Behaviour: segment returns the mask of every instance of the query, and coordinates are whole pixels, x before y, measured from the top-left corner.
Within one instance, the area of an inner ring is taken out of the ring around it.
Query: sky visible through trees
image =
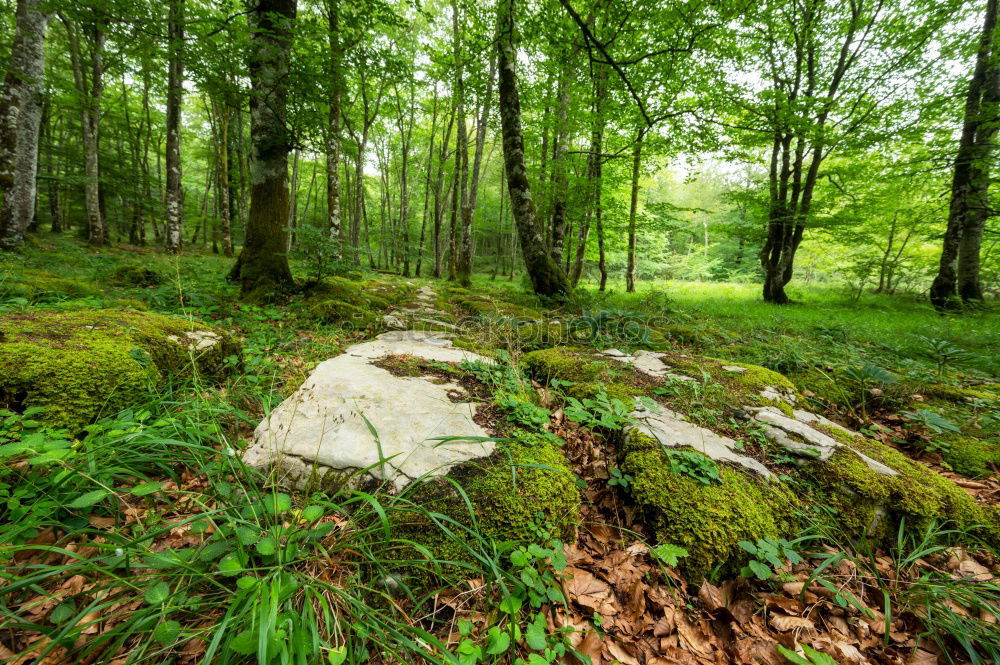
[[[207,248],[234,258],[231,277],[247,295],[289,288],[288,257],[470,282],[474,275],[523,279],[539,294],[562,297],[580,283],[623,284],[629,292],[644,280],[679,279],[759,283],[764,300],[785,304],[798,282],[834,282],[861,291],[929,293],[939,309],[980,302],[1000,288],[998,237],[989,195],[1000,89],[995,2],[879,2],[875,0],[786,0],[748,3],[542,0],[487,3],[281,0],[272,2],[6,0],[0,14],[0,64],[5,74],[0,105],[0,243],[14,249],[39,229],[74,233],[96,245],[151,245],[172,253]]]

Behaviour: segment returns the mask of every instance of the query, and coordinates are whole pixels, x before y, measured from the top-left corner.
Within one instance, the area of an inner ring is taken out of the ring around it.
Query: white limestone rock
[[[811,423],[828,423],[846,431],[850,431],[819,415],[801,410],[794,411],[795,417],[790,417],[775,407],[743,407],[746,411],[753,414],[753,418],[763,425],[765,435],[772,442],[800,457],[827,461],[843,444],[827,434],[812,427]],[[853,451],[875,472],[885,475],[899,475],[896,471],[886,465],[859,452]]]
[[[362,469],[375,480],[390,480],[398,490],[420,475],[443,475],[456,464],[492,454],[494,442],[474,440],[489,434],[472,420],[478,404],[449,400],[458,386],[435,377],[398,377],[372,363],[388,355],[411,355],[428,361],[455,362],[474,359],[491,362],[488,358],[452,346],[448,333],[394,330],[347,349],[343,354],[320,364],[295,393],[280,404],[256,428],[252,445],[242,454],[245,463],[266,473],[274,471],[276,481],[283,486],[304,489],[333,477],[335,484],[342,477]],[[446,436],[474,437],[470,440],[439,441],[433,439]],[[378,440],[370,433],[366,418],[377,433]],[[379,445],[385,462],[380,464]],[[365,476],[357,474],[356,482],[361,482]]]
[[[635,350],[631,356],[617,349],[607,349],[600,353],[614,360],[630,365],[639,371],[649,376],[689,382],[695,381],[694,378],[684,375],[670,372],[671,366],[662,361],[663,354],[646,350]]]
[[[635,424],[626,432],[627,437],[636,430],[659,441],[665,447],[690,447],[706,455],[717,462],[729,462],[743,467],[767,479],[775,477],[762,463],[739,452],[736,441],[690,422],[683,416],[661,405],[654,410],[638,402],[631,416]]]

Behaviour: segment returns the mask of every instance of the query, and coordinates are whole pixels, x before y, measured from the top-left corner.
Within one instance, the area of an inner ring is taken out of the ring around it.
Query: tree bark
[[[552,297],[563,297],[569,292],[569,285],[565,274],[546,249],[543,233],[539,226],[526,169],[520,103],[517,89],[516,66],[514,0],[501,0],[498,4],[498,33],[497,37],[499,84],[499,108],[501,120],[505,166],[510,204],[520,240],[524,261],[536,294]]]
[[[553,176],[551,234],[551,253],[554,261],[559,265],[563,257],[566,233],[566,224],[568,185],[566,162],[567,145],[569,138],[568,116],[570,101],[569,89],[570,85],[571,62],[575,61],[577,54],[576,49],[565,64],[559,78],[557,90],[557,111],[556,115],[557,125],[554,141],[552,166]]]
[[[635,291],[636,267],[636,220],[637,214],[642,145],[645,132],[640,130],[633,147],[633,158],[631,182],[631,193],[628,229],[628,249],[626,279],[626,290],[631,293]]]
[[[183,61],[184,45],[184,0],[169,0],[167,45],[168,75],[166,101],[166,152],[165,157],[166,175],[165,212],[166,234],[166,248],[168,252],[175,254],[180,252],[182,243],[183,217],[183,202],[180,141],[181,114],[183,97],[184,65]]]
[[[332,255],[335,260],[341,259],[341,244],[342,232],[339,165],[340,159],[340,131],[342,72],[342,53],[339,30],[339,0],[330,0],[328,7],[328,17],[330,56],[330,97],[326,144],[327,204],[329,234],[332,247]]]
[[[585,260],[587,243],[592,218],[597,218],[600,225],[601,203],[603,136],[605,123],[603,99],[606,93],[607,69],[602,65],[594,63],[593,100],[593,118],[591,130],[591,139],[587,165],[587,174],[590,204],[579,229],[575,259],[570,272],[570,282],[575,287],[581,279]],[[604,276],[603,237],[603,228],[599,238],[601,248],[600,267]],[[606,279],[605,275],[602,279],[602,286]]]
[[[0,92],[0,195],[3,199],[0,209],[0,247],[10,248],[21,244],[34,217],[37,188],[36,180],[38,160],[39,131],[42,112],[41,85],[44,74],[44,38],[50,14],[39,9],[40,0],[17,0],[15,36],[2,92]]]
[[[462,210],[462,233],[458,276],[461,285],[467,287],[471,285],[471,278],[473,266],[473,222],[477,201],[489,113],[493,94],[493,83],[496,70],[496,58],[491,58],[486,90],[477,124],[474,159],[468,193],[463,199]]]
[[[292,32],[296,14],[296,0],[261,0],[249,17],[252,31],[249,70],[251,89],[250,96],[252,160],[250,207],[244,245],[229,277],[241,284],[241,294],[265,298],[291,285],[293,281],[285,251],[289,194],[287,184],[288,157],[292,142],[286,123],[287,81]]]

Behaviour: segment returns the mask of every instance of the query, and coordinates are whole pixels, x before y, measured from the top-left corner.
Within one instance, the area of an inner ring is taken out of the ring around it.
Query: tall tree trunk
[[[223,102],[217,105],[219,136],[218,156],[219,164],[219,187],[221,222],[221,243],[225,257],[233,257],[232,228],[232,202],[230,178],[230,164],[229,160],[230,146],[229,130],[230,116],[230,107]]]
[[[253,153],[251,198],[244,245],[229,277],[240,283],[242,294],[268,298],[276,291],[291,285],[293,281],[285,250],[289,194],[287,184],[288,155],[291,147],[291,138],[286,123],[287,80],[292,31],[296,13],[296,0],[260,0],[249,18],[252,29],[249,72],[252,89],[250,100],[251,114],[251,137]]]
[[[637,215],[642,144],[644,136],[644,130],[640,130],[633,147],[633,158],[631,182],[631,193],[628,229],[628,249],[626,279],[626,292],[635,292],[636,266],[636,219]]]
[[[476,132],[475,152],[468,195],[463,197],[462,216],[462,232],[458,275],[460,284],[467,287],[471,285],[471,280],[473,265],[473,222],[477,201],[489,113],[493,94],[493,83],[496,71],[496,59],[491,57],[486,90],[478,120]]]
[[[958,261],[964,233],[967,227],[975,228],[978,224],[977,217],[985,215],[989,172],[987,163],[991,146],[980,144],[978,138],[984,124],[995,122],[995,118],[988,118],[985,97],[989,88],[995,84],[996,70],[994,51],[994,33],[996,29],[998,0],[988,0],[974,70],[969,84],[964,111],[963,127],[954,166],[948,219],[938,271],[930,290],[930,300],[935,307],[940,309],[950,306],[958,281]]]
[[[103,90],[103,54],[105,35],[99,19],[86,28],[90,33],[90,56],[89,71],[83,67],[80,30],[63,15],[59,15],[66,28],[75,86],[80,98],[81,127],[84,158],[84,186],[88,241],[94,245],[105,245],[108,240],[101,203],[100,188],[99,141],[100,103]]]
[[[604,106],[604,97],[606,93],[607,69],[602,65],[594,63],[593,100],[593,115],[590,148],[587,165],[587,173],[589,197],[590,204],[579,229],[575,260],[570,273],[570,281],[573,286],[577,285],[582,277],[591,220],[600,215],[602,178],[603,138],[605,125]],[[599,240],[601,247],[601,270],[604,275],[603,238],[603,228]]]
[[[340,129],[342,74],[342,51],[340,43],[339,18],[339,0],[329,0],[328,13],[329,42],[330,46],[330,98],[326,142],[327,206],[328,226],[333,258],[339,260],[341,256],[341,242],[342,232],[339,165],[340,159]]]
[[[430,210],[431,184],[434,150],[437,127],[438,101],[438,93],[437,82],[435,82],[432,105],[432,120],[426,165],[423,213],[415,269],[415,274],[418,278],[421,273],[428,215]]]
[[[505,165],[511,208],[520,238],[523,257],[536,294],[561,298],[569,292],[568,279],[546,249],[543,233],[538,223],[535,205],[532,199],[525,163],[523,134],[521,123],[521,108],[517,89],[516,68],[517,57],[514,42],[515,29],[514,0],[500,0],[498,4],[498,32],[497,39],[499,82],[499,109],[501,120]]]
[[[575,50],[565,64],[559,78],[557,93],[557,111],[556,116],[557,124],[553,149],[553,158],[552,162],[553,176],[551,232],[551,251],[553,259],[558,265],[562,262],[565,246],[568,184],[566,158],[567,146],[569,139],[569,129],[568,116],[570,101],[569,93],[572,62],[576,60]]]
[[[454,119],[454,113],[450,112],[442,137],[437,172],[435,181],[434,204],[434,226],[433,230],[434,248],[434,262],[433,277],[441,279],[443,266],[443,253],[441,243],[441,233],[444,214],[448,204],[447,199],[452,190],[443,191],[443,187],[445,178],[444,169],[448,154],[449,139]]]
[[[39,131],[42,112],[41,85],[44,74],[44,38],[50,14],[40,10],[41,0],[17,0],[16,30],[3,88],[0,92],[0,195],[3,199],[0,209],[0,247],[13,247],[21,244],[34,216],[37,191],[36,179],[38,160]]]
[[[183,202],[180,141],[181,115],[183,96],[184,66],[183,60],[184,48],[184,0],[169,0],[167,45],[168,73],[166,104],[166,189],[165,198],[166,248],[171,253],[180,253],[182,242],[183,218]]]

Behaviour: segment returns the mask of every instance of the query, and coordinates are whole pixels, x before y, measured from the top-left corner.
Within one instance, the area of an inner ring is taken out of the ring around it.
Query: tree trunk
[[[252,164],[250,208],[244,245],[229,277],[240,283],[242,294],[269,297],[293,283],[285,249],[289,194],[287,186],[287,170],[291,139],[285,120],[291,35],[296,13],[296,0],[261,0],[249,17],[252,30],[249,72],[252,90],[250,99],[253,160]]]
[[[184,45],[184,0],[169,0],[167,45],[168,71],[166,102],[166,150],[165,159],[166,173],[165,214],[167,251],[175,254],[181,251],[183,223],[183,202],[180,142],[181,114],[183,94],[184,65],[183,61]]]
[[[327,134],[326,138],[327,210],[329,234],[332,247],[332,256],[336,261],[341,258],[341,244],[342,232],[339,165],[340,159],[340,130],[342,71],[342,53],[339,30],[339,0],[330,0],[328,7],[328,17],[330,56],[330,95]]]
[[[602,180],[603,135],[605,124],[603,98],[606,93],[607,69],[599,64],[595,64],[594,83],[593,117],[590,148],[587,165],[588,188],[590,193],[590,204],[579,229],[575,259],[570,274],[570,282],[575,287],[580,281],[584,268],[587,242],[592,218],[599,217]],[[603,232],[599,240],[601,247],[601,265],[602,275],[604,270],[603,251]]]
[[[547,251],[542,231],[539,226],[526,170],[520,104],[515,70],[517,58],[514,42],[515,21],[514,16],[514,0],[501,0],[498,4],[498,33],[497,37],[499,84],[499,108],[501,120],[505,166],[511,208],[520,239],[524,261],[536,294],[563,298],[568,293],[569,287],[565,274]]]
[[[99,142],[100,103],[103,90],[103,52],[105,37],[103,27],[96,22],[88,27],[91,34],[89,80],[88,72],[83,68],[80,30],[64,16],[59,15],[66,28],[75,86],[79,95],[82,139],[84,158],[84,186],[88,241],[94,245],[105,245],[108,241],[100,198]]]
[[[437,128],[438,94],[437,82],[435,82],[432,105],[432,120],[426,165],[425,180],[424,203],[418,249],[416,260],[415,274],[418,278],[421,274],[423,254],[426,234],[427,220],[430,209],[431,183],[434,149]]]
[[[636,266],[636,222],[638,202],[642,144],[645,132],[640,130],[633,147],[633,155],[630,208],[628,228],[628,249],[626,279],[626,292],[635,292]]]
[[[463,197],[462,212],[462,234],[458,275],[460,284],[466,287],[470,286],[473,264],[473,235],[472,231],[474,214],[477,204],[478,193],[489,112],[493,94],[493,83],[496,70],[496,60],[491,58],[486,90],[477,125],[474,161],[471,176],[468,195]]]
[[[993,52],[998,0],[988,0],[975,66],[970,82],[965,104],[963,126],[954,167],[948,220],[937,274],[930,289],[930,299],[935,308],[942,309],[952,305],[959,279],[958,270],[959,256],[962,251],[964,233],[968,228],[975,236],[980,216],[984,223],[988,208],[987,198],[989,174],[988,161],[992,147],[989,142],[980,143],[981,134],[989,140],[995,132],[995,109],[997,77],[997,60]],[[965,261],[964,282],[969,295],[976,297],[978,290],[978,243],[974,237],[965,243]]]
[[[21,244],[34,216],[37,191],[36,181],[38,158],[39,131],[42,112],[41,87],[44,71],[44,38],[50,14],[39,10],[40,0],[17,0],[16,31],[3,89],[0,93],[0,195],[4,199],[0,208],[0,247],[13,247]]]
[[[565,241],[568,185],[566,157],[569,129],[568,125],[570,74],[570,62],[574,61],[576,56],[575,51],[563,68],[559,79],[557,93],[557,125],[553,149],[553,158],[552,162],[553,178],[551,232],[551,253],[554,261],[559,265],[563,259]]]
[[[228,106],[223,103],[217,105],[219,120],[219,144],[218,148],[219,172],[219,186],[221,221],[221,240],[224,256],[233,257],[232,228],[232,202],[230,178],[229,147],[230,142],[229,135],[230,111]]]

